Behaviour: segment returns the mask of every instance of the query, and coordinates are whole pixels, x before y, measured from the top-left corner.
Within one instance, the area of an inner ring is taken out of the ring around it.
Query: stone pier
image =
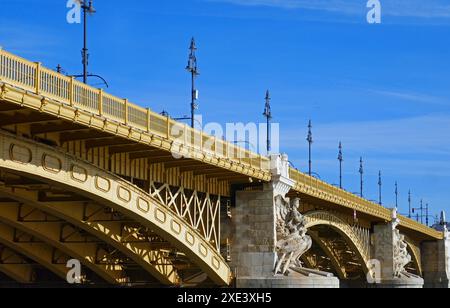
[[[443,240],[428,242],[423,242],[421,248],[423,267],[423,272],[426,288],[450,288],[450,234],[444,219],[442,219],[440,224],[435,228],[444,233],[444,238]]]
[[[399,222],[396,210],[394,208],[393,213],[392,221],[386,224],[380,224],[374,226],[372,253],[373,265],[380,268],[374,268],[375,277],[372,286],[383,288],[423,288],[424,282],[421,277],[406,272],[405,266],[411,262],[411,257],[408,252],[404,236],[402,236],[397,228]]]
[[[279,256],[277,252],[277,224],[276,199],[280,197],[284,199],[294,183],[289,178],[287,157],[275,155],[272,158],[272,170],[273,178],[272,182],[261,187],[257,190],[239,191],[236,195],[236,206],[233,211],[232,246],[231,253],[232,261],[231,266],[236,275],[236,286],[243,288],[311,288],[315,287],[326,288],[334,288],[339,287],[338,279],[324,273],[318,274],[301,273],[302,269],[298,271],[289,270],[289,274],[275,274],[275,269]]]

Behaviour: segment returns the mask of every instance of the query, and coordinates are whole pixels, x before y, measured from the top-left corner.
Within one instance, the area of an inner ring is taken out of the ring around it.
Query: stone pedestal
[[[420,277],[404,272],[400,274],[395,270],[398,265],[396,259],[399,254],[398,249],[399,241],[403,241],[398,238],[399,233],[396,227],[399,223],[394,213],[393,221],[389,223],[374,226],[374,232],[373,236],[374,244],[374,248],[372,254],[372,259],[377,260],[380,268],[376,270],[375,284],[371,284],[370,287],[381,288],[422,288],[424,284],[424,280]]]
[[[269,277],[239,277],[237,280],[237,287],[240,288],[305,288],[339,288],[339,280],[335,277],[323,277],[319,276],[313,277],[307,277],[297,273],[293,273],[288,276],[277,275]]]
[[[236,276],[236,286],[240,288],[288,288],[339,287],[339,280],[334,277],[327,277],[317,274],[304,274],[291,271],[288,276],[274,274],[275,266],[277,261],[276,246],[277,241],[276,224],[276,214],[275,197],[280,195],[285,197],[294,183],[288,178],[287,165],[287,157],[272,156],[273,166],[272,171],[273,177],[271,183],[265,185],[258,190],[248,191],[240,191],[236,193],[236,206],[233,210],[233,221],[231,247],[231,267],[234,271]]]
[[[442,240],[430,242],[424,242],[421,247],[424,279],[426,288],[450,288],[450,238],[449,233],[446,228],[442,230],[446,237]]]

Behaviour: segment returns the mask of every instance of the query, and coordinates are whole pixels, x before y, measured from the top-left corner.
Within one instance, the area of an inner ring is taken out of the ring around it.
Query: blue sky
[[[200,110],[206,122],[263,122],[264,94],[267,88],[271,89],[274,120],[281,125],[281,150],[290,154],[290,160],[301,170],[307,170],[306,122],[311,118],[314,126],[313,168],[323,179],[331,183],[338,183],[337,145],[341,139],[344,146],[344,183],[347,190],[355,193],[359,188],[359,156],[365,159],[365,195],[370,199],[377,199],[377,173],[382,169],[384,202],[391,207],[394,201],[394,182],[399,181],[401,213],[407,212],[407,191],[411,188],[415,206],[421,197],[431,205],[433,214],[444,208],[450,211],[450,40],[450,2],[441,0],[382,0],[382,25],[369,25],[366,21],[366,0],[163,0],[141,1],[95,0],[96,13],[89,21],[90,71],[105,77],[110,84],[109,92],[159,112],[166,109],[174,116],[183,116],[189,112],[189,77],[185,70],[189,40],[194,35],[198,41]],[[60,64],[70,74],[80,73],[81,26],[66,23],[66,0],[2,0],[0,19],[0,43],[5,49],[50,67]]]

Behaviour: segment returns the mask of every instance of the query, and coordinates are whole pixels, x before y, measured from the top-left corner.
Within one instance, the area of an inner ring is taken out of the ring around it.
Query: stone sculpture
[[[394,277],[401,278],[406,271],[405,267],[410,263],[412,259],[407,249],[407,244],[404,235],[401,235],[398,229],[394,229],[394,239],[393,237],[394,251]]]
[[[275,268],[275,274],[279,273],[285,275],[289,273],[289,268],[296,267],[303,267],[299,259],[306,252],[312,247],[312,241],[311,237],[307,235],[306,221],[302,214],[298,210],[300,203],[300,199],[294,199],[292,203],[281,196],[277,196],[275,199],[276,213],[276,231],[277,235],[276,250],[278,254],[278,259]]]

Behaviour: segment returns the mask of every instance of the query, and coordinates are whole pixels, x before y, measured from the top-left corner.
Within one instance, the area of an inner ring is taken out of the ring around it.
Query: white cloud
[[[433,115],[410,118],[380,121],[355,122],[343,123],[334,123],[322,125],[315,125],[314,130],[314,135],[316,140],[315,147],[318,150],[335,150],[340,139],[349,151],[368,154],[373,153],[381,153],[385,155],[414,155],[426,153],[432,155],[450,155],[450,143],[449,139],[450,125],[450,116],[442,115]],[[282,129],[281,136],[281,145],[288,145],[289,150],[296,149],[303,149],[306,147],[302,137],[299,143],[299,131],[296,129]]]
[[[358,14],[367,12],[366,4],[367,0],[317,0],[313,1],[309,0],[205,0],[211,2],[223,2],[245,6],[260,6],[275,7],[287,9],[296,9],[315,10],[333,12],[347,14]],[[432,18],[450,18],[450,5],[448,1],[440,0],[381,0],[383,15],[394,16]]]
[[[390,97],[402,100],[419,103],[438,105],[449,106],[450,102],[448,99],[440,97],[424,94],[412,92],[391,91],[389,90],[371,90],[367,90],[372,93],[387,97]]]

